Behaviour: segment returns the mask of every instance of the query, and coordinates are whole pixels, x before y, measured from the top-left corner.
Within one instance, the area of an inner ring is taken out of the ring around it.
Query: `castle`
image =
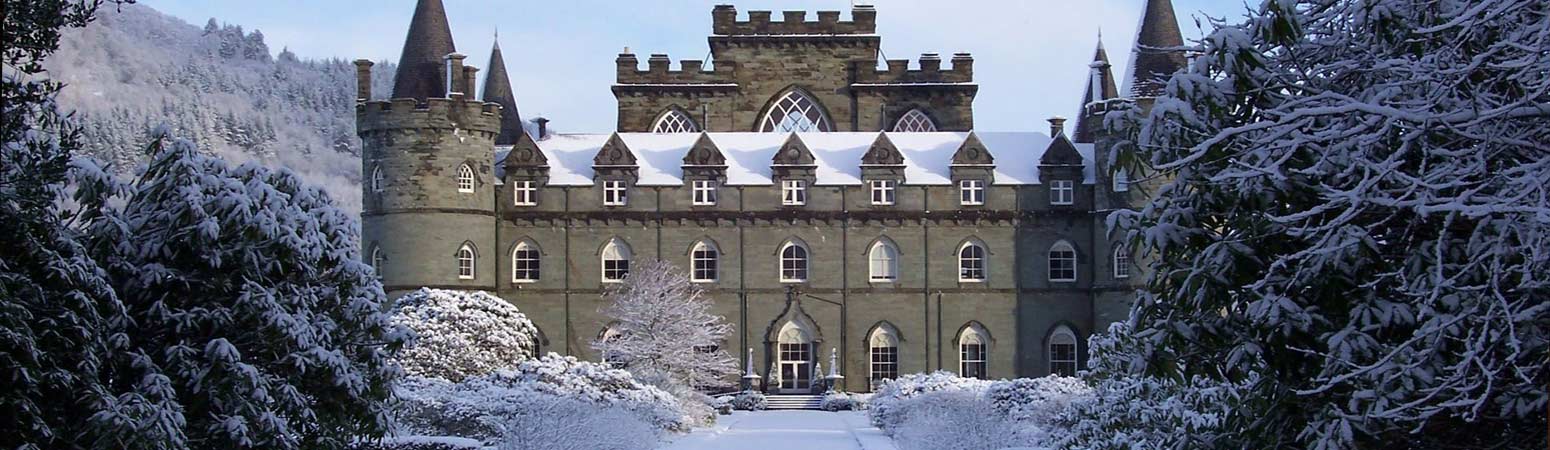
[[[866,391],[877,381],[912,372],[946,370],[981,378],[1070,374],[1085,366],[1087,336],[1125,318],[1141,275],[1131,253],[1106,233],[1106,214],[1142,201],[1123,171],[1109,170],[1101,115],[1116,102],[1149,105],[1165,77],[1185,65],[1178,25],[1169,0],[1147,0],[1128,75],[1116,81],[1101,42],[1086,70],[1091,76],[1073,132],[1065,133],[1064,118],[1050,118],[1050,132],[974,132],[973,56],[923,54],[914,70],[907,60],[889,60],[880,68],[875,8],[855,5],[847,21],[836,11],[819,11],[815,22],[798,10],[773,21],[769,11],[751,11],[743,21],[731,5],[712,9],[711,66],[687,59],[674,71],[666,55],[650,55],[644,71],[633,53],[617,55],[618,130],[603,134],[563,134],[523,129],[498,45],[493,49],[482,97],[474,97],[477,73],[456,50],[441,1],[418,1],[389,101],[370,101],[370,61],[359,61],[358,132],[363,141],[363,250],[393,296],[421,287],[490,291],[514,303],[540,328],[542,350],[598,359],[588,344],[616,332],[599,313],[604,288],[627,277],[634,261],[655,257],[680,265],[715,301],[714,310],[737,328],[721,347],[751,364],[769,392],[791,393],[815,390],[834,352],[847,390]]]

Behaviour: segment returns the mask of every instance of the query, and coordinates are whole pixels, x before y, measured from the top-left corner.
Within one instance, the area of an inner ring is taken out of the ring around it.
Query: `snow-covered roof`
[[[886,133],[889,139],[904,157],[906,185],[950,185],[952,157],[968,136],[968,132],[923,132],[919,133]],[[771,164],[775,155],[790,135],[784,133],[715,132],[707,134],[726,159],[726,184],[731,185],[773,185]],[[815,157],[815,185],[861,185],[861,158],[879,136],[877,132],[796,133]],[[683,184],[682,160],[699,137],[700,133],[617,133],[636,158],[638,169],[637,186],[675,186]],[[1053,139],[1038,132],[975,132],[995,160],[994,185],[1039,184],[1038,163]],[[593,184],[593,160],[611,134],[553,134],[537,143],[548,160],[549,185],[562,186],[588,186]],[[1085,184],[1094,184],[1093,145],[1077,143],[1076,148],[1083,158]],[[495,156],[498,170],[504,171],[500,164],[511,147],[499,147]]]

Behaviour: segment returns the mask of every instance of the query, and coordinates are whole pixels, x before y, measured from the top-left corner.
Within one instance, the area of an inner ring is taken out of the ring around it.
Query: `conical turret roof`
[[[418,0],[398,65],[392,98],[414,98],[422,100],[429,98],[446,97],[446,85],[444,63],[445,56],[456,51],[442,0]]]
[[[501,131],[495,141],[495,145],[513,145],[523,131],[522,125],[499,44],[497,34],[497,41],[492,48],[482,94],[482,101],[498,103],[502,106],[501,119]]]
[[[1182,46],[1183,42],[1175,12],[1170,0],[1146,0],[1146,5],[1138,30],[1129,65],[1127,69],[1125,95],[1129,97],[1155,97],[1165,88],[1167,77],[1180,69],[1184,68],[1187,63],[1184,53],[1178,50],[1165,50]]]
[[[1095,116],[1091,118],[1087,106],[1093,102],[1117,98],[1118,94],[1108,57],[1102,41],[1101,32],[1092,62],[1089,66],[1089,78],[1081,103],[1074,134],[1074,141],[1080,143],[1090,143],[1094,142],[1093,134],[1101,124],[1101,118]]]

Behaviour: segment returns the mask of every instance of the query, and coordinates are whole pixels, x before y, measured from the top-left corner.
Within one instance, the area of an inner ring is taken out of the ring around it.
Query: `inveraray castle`
[[[880,61],[875,8],[856,5],[844,21],[839,11],[800,12],[749,11],[743,20],[732,5],[711,10],[710,61],[682,60],[675,71],[666,55],[650,55],[643,70],[635,54],[617,55],[617,132],[593,134],[547,133],[542,121],[524,131],[498,45],[491,53],[481,96],[475,96],[477,71],[457,52],[441,0],[418,1],[389,101],[370,101],[370,61],[359,61],[358,132],[364,143],[363,248],[392,296],[424,286],[492,292],[515,303],[540,328],[542,349],[596,360],[588,344],[613,332],[599,313],[604,288],[625,278],[639,260],[659,257],[685,269],[715,300],[715,310],[737,328],[722,347],[752,366],[771,392],[808,392],[829,369],[832,350],[848,390],[865,391],[873,380],[938,369],[984,378],[1070,374],[1084,367],[1087,335],[1125,317],[1141,275],[1131,253],[1106,234],[1106,214],[1142,201],[1123,173],[1107,169],[1101,114],[1119,102],[1150,104],[1164,77],[1185,65],[1179,31],[1170,0],[1147,0],[1128,74],[1115,80],[1101,42],[1089,66],[1049,69],[1090,72],[1089,87],[1070,96],[1082,108],[1069,132],[1063,118],[1051,118],[1046,132],[975,132],[972,103],[977,93],[971,54],[922,54],[915,69],[905,60]]]

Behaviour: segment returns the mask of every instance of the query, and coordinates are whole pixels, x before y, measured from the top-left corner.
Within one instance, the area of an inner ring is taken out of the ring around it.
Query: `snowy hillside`
[[[45,61],[51,77],[68,83],[59,100],[66,109],[74,110],[84,126],[88,152],[119,172],[130,172],[146,157],[143,153],[151,127],[165,122],[176,136],[194,140],[201,149],[234,161],[257,160],[294,170],[310,182],[324,187],[339,205],[352,212],[359,212],[360,146],[354,130],[354,66],[347,60],[300,60],[285,50],[274,58],[261,33],[211,19],[202,29],[142,5],[128,5],[119,10],[103,8],[96,23],[64,33],[59,52]],[[385,93],[391,90],[392,64],[376,65],[373,92]]]

